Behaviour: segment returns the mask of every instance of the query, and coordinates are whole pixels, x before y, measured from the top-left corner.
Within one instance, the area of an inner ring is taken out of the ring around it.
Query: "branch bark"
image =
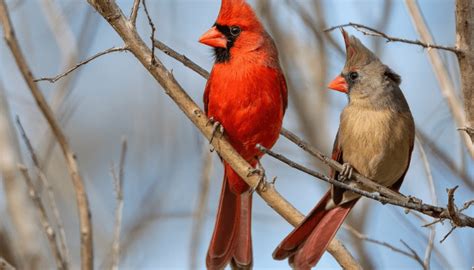
[[[5,0],[0,0],[0,19],[4,33],[4,37],[21,72],[39,108],[46,119],[52,131],[61,147],[75,191],[80,223],[81,255],[82,269],[88,270],[93,268],[93,253],[92,230],[90,211],[88,200],[83,181],[80,175],[75,155],[72,151],[65,135],[61,129],[50,107],[34,79],[31,71],[22,52],[14,31],[9,15]]]
[[[461,84],[464,100],[464,110],[466,115],[467,125],[466,127],[461,127],[467,130],[472,130],[474,127],[474,51],[473,47],[474,45],[474,2],[471,0],[456,0],[456,26],[457,46],[462,53],[457,55],[459,63],[461,76]],[[474,133],[468,132],[472,141],[474,141]]]
[[[182,88],[176,80],[171,72],[166,69],[159,59],[151,58],[152,52],[140,37],[132,23],[128,21],[122,11],[113,0],[88,0],[89,4],[95,8],[108,22],[122,38],[128,48],[164,89],[165,93],[169,95],[170,97],[208,140],[212,137],[213,129],[208,119],[204,113]],[[280,195],[271,184],[267,183],[260,185],[261,177],[251,173],[253,168],[238,154],[224,137],[219,136],[215,136],[212,143],[215,149],[232,167],[251,187],[256,187],[258,193],[267,203],[271,207],[291,224],[295,226],[303,220],[304,216]],[[332,241],[329,250],[339,263],[346,269],[362,269],[357,262],[343,246],[339,241]]]

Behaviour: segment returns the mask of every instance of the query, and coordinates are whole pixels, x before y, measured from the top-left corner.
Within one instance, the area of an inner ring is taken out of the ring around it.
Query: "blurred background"
[[[82,67],[56,83],[40,82],[40,86],[55,112],[76,154],[90,201],[94,231],[95,267],[101,269],[110,267],[116,202],[111,171],[112,163],[119,164],[122,137],[127,139],[128,148],[124,170],[124,201],[120,265],[121,269],[201,269],[205,267],[205,255],[212,231],[221,187],[223,170],[216,153],[209,153],[209,144],[137,60],[130,53],[115,53],[101,57]],[[349,0],[326,1],[292,0],[254,0],[250,2],[277,43],[289,86],[289,108],[283,125],[329,155],[338,125],[339,115],[348,100],[343,94],[327,90],[326,84],[341,71],[345,60],[342,37],[338,30],[325,35],[322,30],[331,26],[352,22],[362,23],[398,37],[419,39],[403,1]],[[455,200],[459,205],[473,198],[474,185],[472,160],[461,141],[424,49],[401,43],[385,43],[383,39],[366,36],[349,27],[348,32],[357,36],[403,79],[402,88],[414,115],[418,133],[433,175],[434,185],[429,184],[424,163],[417,145],[401,193],[421,198],[425,202],[445,206],[447,202],[446,189],[459,185]],[[411,257],[361,239],[354,230],[374,239],[385,242],[411,254],[401,241],[411,247],[423,260],[430,236],[434,237],[434,247],[430,261],[432,269],[470,269],[474,264],[474,233],[470,228],[457,229],[443,243],[439,243],[451,227],[448,222],[434,224],[435,232],[421,226],[432,221],[429,217],[404,212],[401,208],[363,199],[356,207],[337,236],[366,269],[421,269],[421,264]],[[122,46],[122,41],[115,32],[84,0],[6,0],[16,33],[35,77],[53,77],[87,57],[114,46]],[[50,182],[63,221],[73,269],[79,269],[79,228],[74,193],[62,154],[24,81],[6,44],[2,41],[0,47],[1,146],[0,158],[27,165],[44,202],[48,205],[47,190],[35,175],[30,156],[13,122],[15,117],[19,117],[38,155],[41,171]],[[29,201],[22,176],[15,169],[12,178],[3,173],[0,185],[0,256],[18,265],[28,265],[36,269],[52,269],[55,264],[36,212]],[[215,22],[221,1],[187,0],[148,0],[147,5],[157,29],[155,37],[210,71],[213,63],[212,50],[196,41]],[[273,261],[271,252],[292,227],[255,195],[253,219],[254,269],[289,269],[287,261]],[[303,213],[307,213],[327,189],[327,185],[266,156],[262,161],[268,177],[279,176],[275,186],[283,196]],[[422,0],[419,5],[437,44],[455,46],[454,0]],[[157,55],[172,72],[190,96],[201,105],[205,79],[162,53]],[[326,168],[282,137],[275,146],[276,150],[303,164],[328,172]],[[453,54],[440,51],[444,62],[457,89],[459,85],[458,64]],[[136,24],[148,44],[150,28],[141,7]],[[339,265],[327,252],[318,266],[322,269],[338,269]],[[125,14],[129,14],[133,0],[117,1]],[[27,254],[31,262],[18,261]],[[49,216],[54,215],[48,206]],[[472,208],[467,214],[474,215]]]

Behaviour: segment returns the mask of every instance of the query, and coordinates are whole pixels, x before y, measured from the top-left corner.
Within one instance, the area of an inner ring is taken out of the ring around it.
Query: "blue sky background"
[[[208,147],[200,134],[134,57],[127,53],[116,53],[99,58],[78,71],[67,106],[74,109],[64,128],[77,155],[90,198],[94,227],[96,267],[101,266],[109,256],[113,224],[114,195],[110,171],[111,160],[118,162],[121,136],[128,137],[129,147],[125,172],[124,243],[127,247],[121,261],[121,269],[185,269],[189,267],[189,254],[193,213],[195,209],[204,154]],[[460,166],[464,159],[466,172],[473,176],[472,162],[463,151],[447,106],[442,97],[425,51],[419,47],[397,43],[383,44],[382,61],[402,76],[402,88],[411,107],[418,129],[422,130]],[[212,50],[197,42],[199,36],[214,24],[221,1],[185,0],[147,0],[151,15],[157,28],[156,37],[209,70],[212,66]],[[41,1],[32,0],[10,1],[12,20],[35,77],[56,75],[63,69],[58,46],[41,10]],[[363,233],[402,248],[401,239],[406,242],[423,257],[427,243],[428,229],[420,227],[423,223],[411,214],[406,215],[402,209],[363,199],[350,215],[356,221],[363,209],[370,207]],[[47,127],[17,69],[5,42],[0,42],[0,78],[9,96],[13,115],[19,115],[36,148],[41,152],[46,148]],[[253,233],[255,269],[288,269],[287,261],[275,261],[270,257],[273,250],[292,227],[255,195]],[[303,213],[308,213],[327,188],[325,184],[267,157],[262,160],[269,176],[278,176],[277,190]],[[437,225],[434,254],[431,263],[433,269],[470,269],[473,264],[474,235],[470,229],[457,229],[443,244],[438,243],[450,228],[449,222]],[[60,0],[59,3],[77,39],[84,19],[91,20],[95,35],[91,40],[79,41],[88,45],[80,59],[113,46],[121,46],[122,42],[110,26],[94,12],[87,18],[90,8],[85,0]],[[55,149],[47,173],[56,190],[76,268],[79,258],[77,220],[73,193],[60,151]],[[372,26],[377,25],[382,13],[382,1],[323,0],[328,26],[356,22]],[[437,43],[447,45],[455,44],[454,1],[443,0],[419,1],[421,9]],[[299,41],[295,54],[315,54],[307,48],[314,48],[309,32],[293,10],[289,9],[283,0],[271,0],[271,4],[282,28]],[[206,220],[198,252],[200,268],[204,268],[205,254],[212,231],[221,185],[222,169],[215,154]],[[446,204],[447,196],[445,190],[459,184],[456,200],[459,204],[473,198],[473,192],[430,154],[436,189],[441,206]],[[419,269],[419,265],[413,260],[377,245],[364,243],[375,269]],[[159,57],[173,73],[192,98],[200,105],[206,80],[159,52]],[[420,153],[415,149],[410,168],[401,191],[431,202]],[[328,92],[327,130],[314,129],[326,143],[323,150],[329,153],[338,125],[339,114],[347,100],[341,93]],[[411,39],[418,39],[403,1],[393,1],[392,13],[385,32],[391,35]],[[275,149],[310,167],[314,161],[283,138],[278,141]],[[345,60],[329,49],[328,81],[340,72]],[[284,126],[303,136],[291,100]],[[459,85],[455,57],[443,52],[443,58],[450,70],[455,86]],[[144,40],[149,43],[149,27],[141,8],[137,24]],[[357,242],[342,228],[336,236],[353,252]],[[320,269],[339,269],[338,264],[327,253],[318,264]],[[53,97],[55,85],[44,82],[39,84],[47,97]],[[348,29],[369,47],[373,46],[373,38]],[[118,1],[125,14],[129,13],[133,1]],[[131,240],[125,237],[138,221],[140,225]],[[344,41],[337,30],[331,34],[341,46]],[[311,82],[302,80],[305,89],[311,89]],[[0,206],[4,206],[3,196],[0,192]],[[302,5],[309,5],[309,1],[299,0]],[[248,1],[255,7],[255,1]]]

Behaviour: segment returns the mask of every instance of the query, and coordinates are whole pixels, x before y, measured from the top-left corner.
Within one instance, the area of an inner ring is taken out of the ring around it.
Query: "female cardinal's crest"
[[[363,66],[373,61],[380,61],[375,54],[365,47],[357,38],[353,36],[349,36],[343,29],[341,29],[344,39],[346,47],[346,67],[350,69]]]
[[[251,28],[255,30],[261,26],[254,12],[249,4],[244,0],[222,0],[221,6],[220,10],[219,15],[216,21],[218,24],[225,25],[238,25]]]

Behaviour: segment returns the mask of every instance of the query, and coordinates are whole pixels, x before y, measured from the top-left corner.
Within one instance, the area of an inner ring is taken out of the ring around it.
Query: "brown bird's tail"
[[[317,264],[332,239],[357,201],[358,199],[351,201],[327,210],[326,207],[331,198],[331,193],[329,190],[312,211],[308,215],[280,244],[273,253],[273,258],[277,260],[282,260],[290,257],[289,261],[294,269],[309,269]]]
[[[206,259],[206,265],[208,269],[224,269],[227,264],[231,261],[234,268],[241,269],[250,269],[253,263],[252,254],[251,225],[252,193],[246,192],[238,195],[230,190],[229,177],[238,177],[229,165],[225,164],[225,172],[222,190],[213,235],[209,247]]]

